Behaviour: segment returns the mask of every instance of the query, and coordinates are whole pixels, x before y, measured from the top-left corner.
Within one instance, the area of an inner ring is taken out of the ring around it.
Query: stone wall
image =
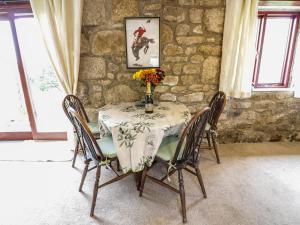
[[[281,141],[300,141],[300,99],[293,98],[293,93],[283,92],[255,92],[250,99],[230,99],[227,103],[226,109],[220,120],[220,138],[222,143],[249,142]]]
[[[192,113],[206,106],[214,92],[218,90],[222,44],[222,36],[225,8],[225,0],[85,0],[83,16],[81,58],[78,92],[92,120],[96,120],[98,108],[108,103],[116,103],[122,101],[133,101],[143,98],[145,89],[138,86],[137,82],[132,80],[131,76],[136,71],[126,69],[125,58],[125,40],[123,18],[131,16],[159,16],[161,20],[161,67],[167,73],[163,85],[157,87],[155,91],[155,98],[164,101],[178,101],[187,105]],[[299,101],[293,99],[290,94],[274,93],[260,93],[255,95],[250,99],[244,100],[230,99],[220,121],[220,142],[247,142],[289,140],[300,139],[300,124]]]

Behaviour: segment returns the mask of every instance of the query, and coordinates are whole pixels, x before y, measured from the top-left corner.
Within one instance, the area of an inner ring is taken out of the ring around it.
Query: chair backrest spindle
[[[215,93],[215,94],[212,98],[209,104],[209,106],[211,109],[210,117],[208,121],[208,123],[211,127],[211,128],[215,130],[217,128],[217,124],[220,116],[224,109],[226,102],[226,96],[224,92],[220,91],[219,91]]]
[[[73,95],[68,95],[63,99],[62,106],[64,111],[69,120],[72,122],[69,114],[68,111],[69,108],[73,108],[86,122],[90,122],[86,112],[80,100],[77,96]]]
[[[105,160],[105,158],[101,150],[89,128],[84,118],[76,112],[73,108],[69,108],[68,111],[69,115],[71,116],[71,120],[78,136],[82,146],[85,146],[85,150],[87,155],[96,163],[98,163]]]
[[[207,123],[209,118],[210,113],[210,109],[211,108],[207,107],[200,112],[199,112],[195,115],[193,117],[189,122],[182,134],[179,142],[176,149],[172,162],[172,164],[176,163],[178,161],[178,157],[181,152],[182,152],[182,154],[179,160],[183,163],[190,159],[191,155],[193,159],[193,160],[197,159],[199,153],[198,148],[201,144],[205,129]]]

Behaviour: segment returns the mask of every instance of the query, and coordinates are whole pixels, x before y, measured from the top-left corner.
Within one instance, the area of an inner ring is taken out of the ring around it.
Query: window
[[[49,139],[66,139],[65,125],[68,123],[62,109],[61,104],[64,94],[61,89],[55,73],[52,67],[42,40],[38,25],[33,17],[29,4],[25,3],[19,4],[8,4],[0,5],[0,101],[2,105],[0,121],[0,140]]]
[[[253,82],[254,88],[286,88],[290,87],[291,81],[291,72],[294,60],[296,40],[298,35],[300,13],[286,12],[259,12],[257,30],[257,52],[254,69]]]

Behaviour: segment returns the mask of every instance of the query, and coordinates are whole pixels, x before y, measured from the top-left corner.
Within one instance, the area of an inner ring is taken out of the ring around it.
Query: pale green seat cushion
[[[98,123],[90,122],[89,121],[88,126],[90,130],[93,134],[96,134],[100,132],[99,130],[99,126]]]
[[[180,140],[180,138],[176,136],[169,136],[164,138],[163,138],[162,142],[158,150],[157,155],[157,156],[166,161],[172,160],[174,156],[178,143]],[[182,152],[184,148],[185,144],[185,141],[182,145],[180,154],[179,154],[178,158],[181,158]]]
[[[96,140],[96,141],[100,147],[101,150],[104,156],[110,158],[116,157],[117,154],[116,149],[114,145],[112,137],[108,136],[106,136],[99,139]]]
[[[211,127],[212,126],[208,123],[207,122],[205,129],[205,131],[209,131]]]

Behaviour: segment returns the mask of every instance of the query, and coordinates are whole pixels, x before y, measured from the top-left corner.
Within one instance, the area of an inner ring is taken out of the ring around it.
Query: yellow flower
[[[133,79],[138,80],[143,80],[147,77],[146,76],[151,74],[156,73],[156,69],[147,69],[143,70],[140,70],[134,73],[132,77]]]
[[[141,71],[137,71],[137,72],[133,74],[133,79],[140,79],[141,75]]]

